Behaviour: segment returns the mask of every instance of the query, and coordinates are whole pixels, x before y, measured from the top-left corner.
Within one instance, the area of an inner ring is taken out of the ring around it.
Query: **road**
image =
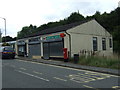
[[[2,66],[1,65],[0,67],[2,67],[2,86],[4,88],[83,88],[96,89],[100,90],[100,88],[117,88],[118,86],[118,79],[119,77],[115,75],[113,75],[101,73],[91,71],[76,69],[65,67],[58,66],[47,64],[40,63],[28,61],[18,60],[20,59],[9,60],[9,59],[7,60],[2,60]]]

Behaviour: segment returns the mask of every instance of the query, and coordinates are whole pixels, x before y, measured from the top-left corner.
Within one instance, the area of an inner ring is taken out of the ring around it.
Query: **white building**
[[[80,55],[84,54],[93,55],[91,54],[102,56],[109,56],[113,54],[113,52],[112,35],[100,25],[97,21],[93,19],[93,20],[78,22],[70,24],[57,27],[44,30],[41,31],[33,36],[28,37],[23,39],[17,40],[17,44],[16,45],[17,49],[17,53],[18,55],[27,56],[31,58],[39,58],[43,57],[44,59],[55,58],[65,58],[63,51],[64,47],[67,51],[67,57],[70,58],[74,56],[74,54],[78,54]]]

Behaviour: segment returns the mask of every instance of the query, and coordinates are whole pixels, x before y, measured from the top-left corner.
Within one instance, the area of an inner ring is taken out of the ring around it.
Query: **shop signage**
[[[56,35],[52,36],[48,36],[43,38],[43,42],[52,42],[57,41],[61,41],[63,39],[59,36],[61,35]]]
[[[57,39],[61,38],[60,35],[56,35],[54,36],[50,36],[46,37],[46,40]]]

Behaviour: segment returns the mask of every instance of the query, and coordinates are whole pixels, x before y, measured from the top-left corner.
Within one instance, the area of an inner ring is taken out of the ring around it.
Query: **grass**
[[[86,58],[85,56],[81,56],[79,59],[78,63],[77,61],[78,64],[92,66],[101,67],[115,69],[120,69],[120,59],[113,59],[102,57],[97,57],[93,56],[89,57]],[[74,62],[74,59],[71,59],[72,62]]]

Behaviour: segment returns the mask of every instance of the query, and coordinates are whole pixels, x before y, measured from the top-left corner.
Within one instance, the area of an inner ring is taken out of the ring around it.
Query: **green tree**
[[[72,13],[67,19],[67,24],[73,23],[76,22],[85,20],[84,16],[83,16],[80,14],[76,12]]]
[[[17,39],[23,38],[36,32],[37,27],[32,25],[31,23],[30,26],[24,26],[21,31],[20,30],[17,34]]]
[[[2,37],[2,42],[4,42],[7,41],[5,42],[12,41],[12,37],[8,36],[4,37]]]

